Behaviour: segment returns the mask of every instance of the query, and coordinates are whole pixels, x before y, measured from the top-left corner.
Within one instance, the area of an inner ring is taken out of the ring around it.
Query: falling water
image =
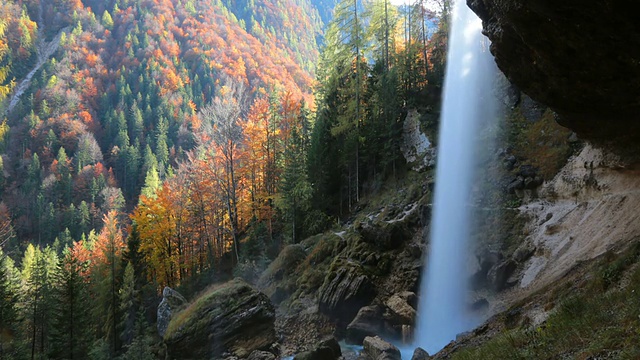
[[[489,119],[495,119],[492,85],[496,72],[495,64],[488,50],[488,40],[481,35],[481,21],[466,5],[465,0],[456,0],[452,15],[448,58],[438,150],[436,184],[429,256],[421,286],[423,295],[419,307],[419,315],[414,345],[421,347],[433,354],[441,349],[460,333],[471,329],[477,322],[467,310],[467,266],[471,215],[469,209],[469,200],[474,177],[476,146],[479,132]]]

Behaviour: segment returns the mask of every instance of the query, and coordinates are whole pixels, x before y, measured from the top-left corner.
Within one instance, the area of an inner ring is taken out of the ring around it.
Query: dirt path
[[[36,46],[37,61],[34,67],[18,85],[14,91],[10,99],[9,104],[5,112],[5,116],[10,114],[18,103],[24,93],[30,85],[33,77],[36,73],[48,60],[57,50],[59,46],[62,34],[68,32],[69,26],[63,29],[49,42],[45,41],[43,20],[42,15],[44,9],[41,1],[38,18],[38,38]]]

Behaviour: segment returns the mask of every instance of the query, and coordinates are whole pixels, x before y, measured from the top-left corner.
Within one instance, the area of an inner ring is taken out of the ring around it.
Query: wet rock
[[[160,336],[163,337],[167,329],[174,313],[179,309],[184,306],[187,302],[185,298],[181,294],[169,287],[165,287],[163,290],[163,298],[157,309],[157,329]]]
[[[375,295],[375,289],[370,281],[368,276],[364,274],[361,267],[354,264],[346,264],[331,272],[325,277],[324,282],[319,291],[318,295],[320,311],[336,319],[345,323],[350,323],[361,307],[371,302]]]
[[[366,306],[360,309],[351,323],[347,326],[346,333],[346,342],[350,344],[361,344],[366,336],[375,336],[376,334],[380,334],[382,327],[382,307],[375,305],[370,306]]]
[[[390,343],[377,336],[375,337],[366,337],[363,342],[364,352],[370,359],[379,360],[401,360],[401,355],[399,349]]]
[[[266,295],[257,291],[242,280],[236,279],[227,283],[217,286],[194,301],[186,314],[182,316],[174,316],[170,323],[164,336],[164,340],[170,358],[191,359],[202,359],[219,358],[225,353],[242,358],[249,356],[254,350],[268,350],[276,340],[276,335],[274,325],[276,311]]]
[[[412,357],[411,360],[428,360],[431,358],[427,351],[419,347],[415,349]]]

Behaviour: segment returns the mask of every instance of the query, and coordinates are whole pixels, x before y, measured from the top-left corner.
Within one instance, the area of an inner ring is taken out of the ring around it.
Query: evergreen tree
[[[0,250],[0,359],[10,358],[16,351],[17,340],[15,340],[15,335],[18,329],[19,319],[17,311],[18,293],[17,285],[19,281],[17,277],[17,270],[14,266],[13,261]]]
[[[88,284],[82,274],[86,271],[88,264],[81,261],[75,257],[71,248],[66,248],[57,266],[53,277],[54,285],[53,327],[51,333],[51,348],[50,357],[57,359],[85,359],[88,355],[88,346],[91,338],[89,310]]]

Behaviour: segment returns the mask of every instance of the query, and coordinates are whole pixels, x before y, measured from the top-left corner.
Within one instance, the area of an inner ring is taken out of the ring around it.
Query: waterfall
[[[494,108],[495,98],[492,85],[496,75],[496,68],[493,59],[488,50],[489,41],[481,34],[481,21],[466,5],[465,0],[455,0],[451,21],[451,27],[438,150],[433,216],[431,226],[431,243],[421,285],[421,297],[414,345],[423,348],[432,354],[440,350],[460,333],[469,330],[476,325],[477,320],[468,312],[467,295],[468,276],[467,267],[471,216],[470,209],[470,197],[473,184],[476,154],[481,148],[477,147],[478,133],[486,123],[497,118]]]

